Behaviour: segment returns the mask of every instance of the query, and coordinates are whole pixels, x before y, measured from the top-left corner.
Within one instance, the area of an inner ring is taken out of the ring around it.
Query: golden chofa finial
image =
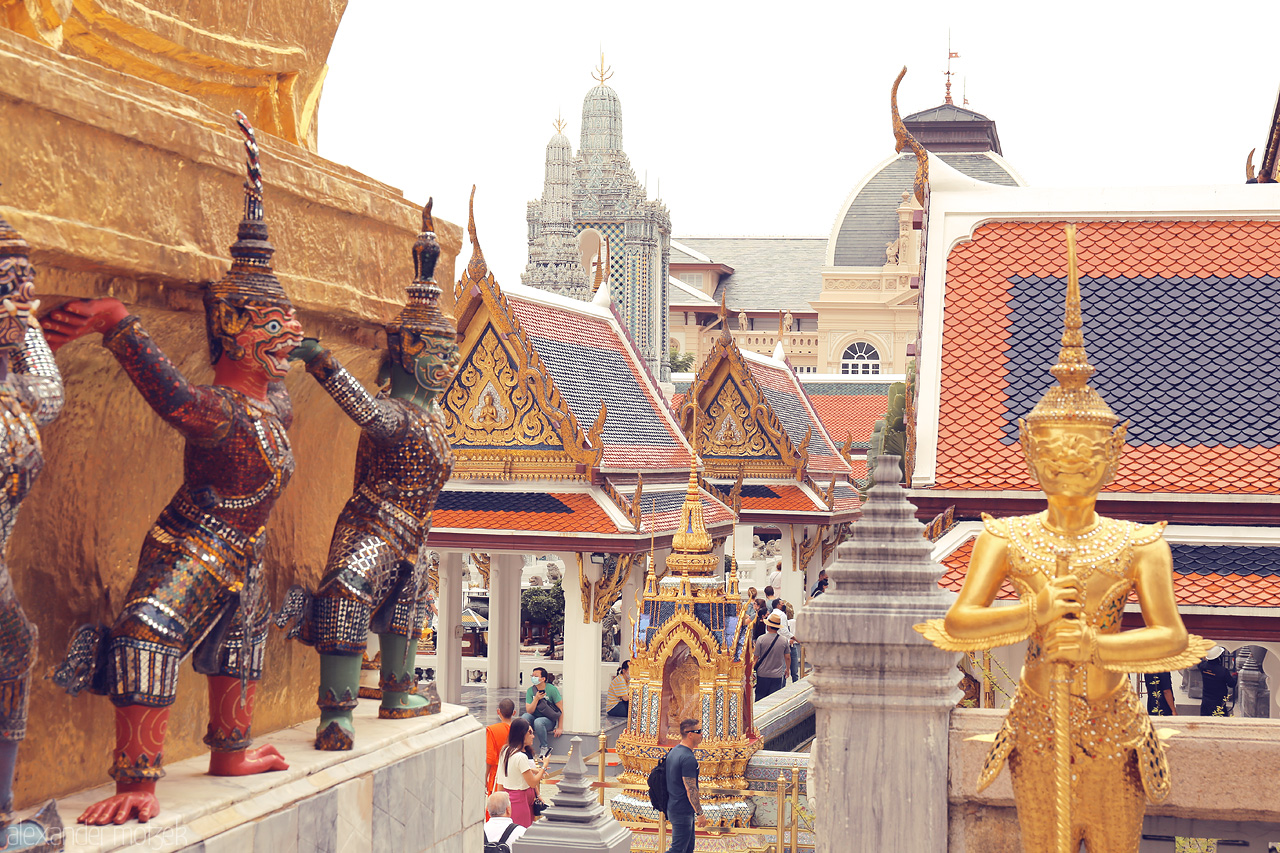
[[[592,74],[593,79],[595,79],[602,85],[613,76],[611,67],[606,68],[605,64],[603,51],[601,51],[600,58],[600,65]]]
[[[1084,343],[1079,276],[1076,255],[1076,228],[1074,224],[1066,224],[1065,229],[1067,247],[1068,277],[1064,314],[1064,328],[1058,362],[1049,370],[1058,382],[1048,390],[1027,417],[1026,423],[1033,427],[1042,424],[1089,424],[1113,427],[1119,420],[1104,400],[1087,382],[1095,371],[1088,360]]]
[[[558,115],[557,119],[552,123],[558,133],[562,133],[566,123],[563,119],[561,114],[558,110]]]
[[[669,566],[674,558],[681,571],[701,574],[708,573],[715,562],[712,540],[705,526],[698,476],[700,460],[696,454],[692,458],[687,494],[682,507],[680,528],[675,534],[672,541],[672,555],[668,558]]]

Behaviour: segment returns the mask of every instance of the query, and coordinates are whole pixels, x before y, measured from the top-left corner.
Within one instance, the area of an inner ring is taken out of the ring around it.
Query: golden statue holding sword
[[[1138,853],[1145,797],[1158,804],[1170,793],[1170,778],[1162,745],[1124,674],[1174,670],[1195,664],[1213,643],[1187,633],[1175,605],[1170,546],[1162,539],[1164,522],[1150,525],[1101,517],[1094,510],[1099,491],[1112,479],[1123,450],[1126,428],[1088,382],[1095,369],[1088,363],[1083,340],[1074,225],[1067,225],[1068,280],[1064,330],[1058,362],[1050,371],[1057,380],[1019,427],[1029,470],[1047,495],[1047,510],[1033,515],[999,519],[984,515],[984,529],[975,544],[963,588],[944,619],[915,626],[933,644],[946,650],[969,651],[1029,641],[1018,690],[981,773],[979,790],[992,782],[1006,761],[1010,766],[1024,850],[1030,853],[1078,853],[1082,840],[1090,853]],[[1120,631],[1125,602],[1136,591],[1146,628]],[[1019,606],[994,608],[990,606],[1007,578],[1021,596]]]

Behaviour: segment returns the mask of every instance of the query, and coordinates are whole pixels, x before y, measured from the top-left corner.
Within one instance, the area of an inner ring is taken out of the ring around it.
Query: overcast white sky
[[[624,144],[637,175],[670,209],[675,235],[827,235],[846,195],[862,176],[893,151],[888,91],[899,68],[910,67],[899,96],[903,115],[942,103],[949,27],[957,104],[966,85],[970,108],[996,120],[1004,154],[1030,184],[1042,185],[1168,185],[1242,182],[1248,149],[1263,146],[1280,79],[1280,35],[1271,4],[1163,2],[877,3],[645,2],[598,4],[464,2],[446,5],[417,0],[352,0],[337,34],[319,115],[320,154],[396,187],[417,204],[434,194],[436,213],[465,227],[469,187],[475,182],[480,243],[500,282],[516,282],[527,260],[525,204],[541,194],[545,146],[559,110],[576,151],[582,105],[601,46],[623,106]]]

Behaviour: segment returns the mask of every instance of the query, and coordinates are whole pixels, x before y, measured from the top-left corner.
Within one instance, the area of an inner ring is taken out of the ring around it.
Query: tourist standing
[[[536,733],[540,750],[550,747],[551,737],[558,737],[561,733],[562,699],[561,692],[553,684],[553,677],[544,667],[535,667],[533,671],[534,683],[530,685],[526,692],[526,711],[522,716],[530,725]]]
[[[755,650],[756,664],[756,678],[755,697],[757,701],[781,689],[786,671],[785,643],[779,634],[779,630],[785,619],[780,610],[774,610],[766,620],[766,634],[756,640]]]
[[[785,645],[786,667],[790,674],[792,683],[798,681],[799,657],[799,645],[794,636],[791,618],[791,610],[784,600],[777,598],[773,603],[774,612],[779,613],[782,619],[782,623],[779,629],[779,633]]]
[[[1170,716],[1177,714],[1172,688],[1170,672],[1159,672],[1157,673],[1145,673],[1143,677],[1147,693],[1147,710],[1149,715]]]
[[[756,610],[756,616],[753,623],[752,630],[752,643],[766,632],[765,623],[768,613],[764,599],[757,598],[754,602]]]
[[[533,821],[532,803],[535,798],[537,787],[546,773],[546,757],[539,763],[534,763],[532,746],[534,738],[533,731],[527,721],[522,718],[512,720],[507,743],[500,753],[495,792],[499,788],[509,794],[511,819],[522,827],[530,827]]]
[[[498,764],[498,757],[503,747],[507,742],[515,708],[514,700],[505,697],[498,703],[497,710],[499,722],[492,724],[486,728],[486,761],[487,765],[486,788],[486,793],[493,793]]]
[[[1200,716],[1229,716],[1227,705],[1227,698],[1231,688],[1235,687],[1237,680],[1236,674],[1228,670],[1224,662],[1225,648],[1219,645],[1212,647],[1198,667],[1203,683]]]
[[[693,853],[695,846],[695,825],[705,827],[708,823],[701,806],[699,788],[699,765],[694,751],[704,739],[700,721],[687,719],[680,722],[681,742],[667,753],[665,766],[668,800],[667,816],[672,825],[672,843],[667,853]]]

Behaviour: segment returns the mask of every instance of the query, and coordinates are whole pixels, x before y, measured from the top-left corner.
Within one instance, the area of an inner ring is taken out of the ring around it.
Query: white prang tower
[[[659,200],[649,200],[623,149],[621,104],[617,93],[605,83],[612,75],[602,59],[594,76],[598,84],[587,93],[583,104],[579,153],[570,158],[567,138],[558,132],[547,146],[546,177],[542,199],[528,203],[530,256],[523,283],[577,298],[592,298],[594,276],[583,266],[577,236],[593,229],[606,244],[600,274],[607,270],[610,298],[647,366],[660,381],[669,381],[668,336],[668,286],[671,226],[669,211]],[[561,209],[565,189],[571,202],[569,232],[564,231]],[[560,178],[562,167],[568,174],[567,186]]]

